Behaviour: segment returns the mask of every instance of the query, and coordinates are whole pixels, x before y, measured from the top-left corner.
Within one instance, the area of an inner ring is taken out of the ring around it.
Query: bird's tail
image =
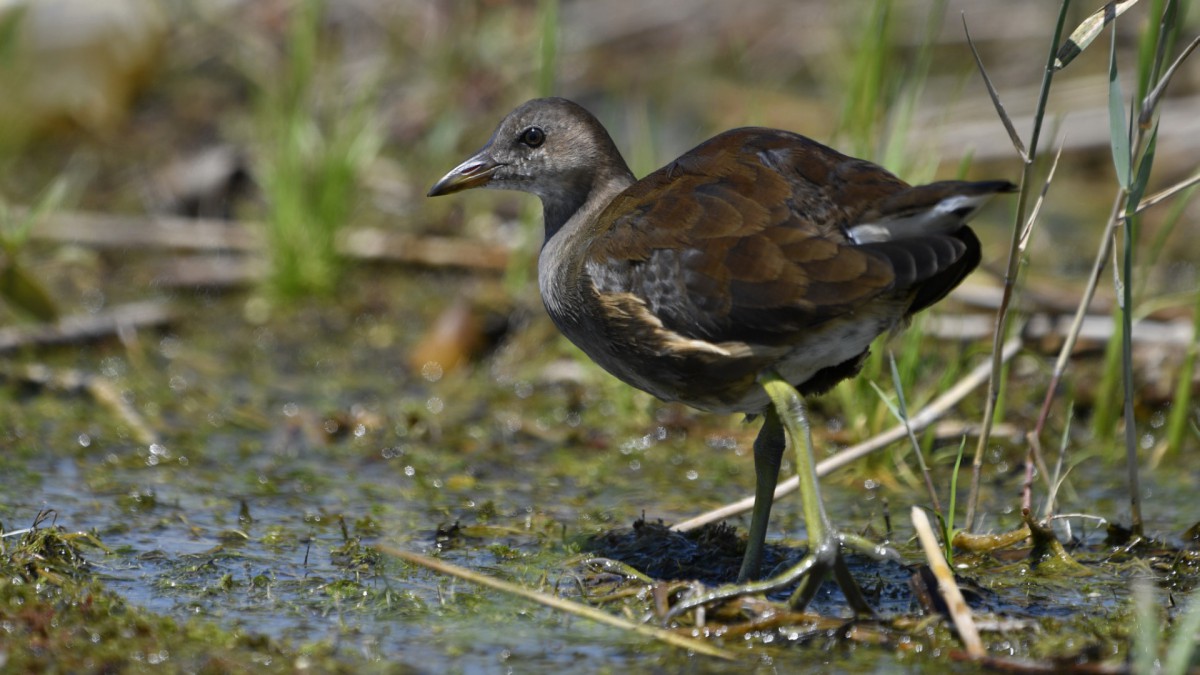
[[[891,241],[943,234],[951,234],[964,224],[995,194],[1015,191],[1015,186],[1007,181],[944,181],[902,190],[881,201],[878,206],[860,218],[860,222],[848,228],[848,234],[855,243],[862,244]]]

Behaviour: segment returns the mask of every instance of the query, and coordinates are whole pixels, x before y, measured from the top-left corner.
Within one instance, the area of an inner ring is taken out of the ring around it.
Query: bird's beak
[[[427,196],[431,197],[444,195],[487,185],[491,180],[493,174],[504,165],[496,161],[489,153],[489,148],[485,148],[450,171],[435,184],[429,191]]]

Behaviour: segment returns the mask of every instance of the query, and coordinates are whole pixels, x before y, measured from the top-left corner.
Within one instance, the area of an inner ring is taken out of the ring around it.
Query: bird
[[[684,609],[799,582],[790,603],[802,610],[823,580],[832,574],[855,611],[871,612],[841,556],[848,548],[887,558],[892,550],[833,528],[824,509],[814,466],[812,442],[803,401],[858,373],[876,337],[903,328],[914,314],[941,300],[981,262],[980,241],[966,223],[993,195],[1015,191],[1010,181],[943,181],[913,187],[875,163],[851,157],[797,133],[749,126],[720,133],[639,180],[634,176],[604,125],[583,106],[561,97],[527,100],[503,118],[484,147],[444,175],[428,192],[430,198],[474,188],[513,190],[535,194],[542,202],[545,234],[537,262],[539,290],[547,313],[559,330],[601,367],[624,382],[665,401],[678,401],[703,411],[761,416],[764,422],[754,442],[755,504],[737,582],[680,603]],[[794,444],[810,551],[799,564],[767,580],[758,580],[772,502],[788,435]]]

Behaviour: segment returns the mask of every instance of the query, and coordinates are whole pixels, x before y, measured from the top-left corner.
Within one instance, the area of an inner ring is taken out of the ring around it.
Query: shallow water
[[[421,670],[574,670],[604,672],[646,662],[663,669],[710,667],[673,650],[375,555],[357,544],[380,544],[426,552],[477,571],[568,594],[583,572],[570,561],[588,536],[645,518],[671,522],[748,493],[752,482],[750,444],[756,426],[655,403],[590,370],[577,371],[571,347],[545,341],[536,324],[469,371],[430,381],[413,372],[404,357],[440,304],[421,302],[458,285],[460,279],[373,276],[370,307],[318,303],[253,323],[244,318],[245,296],[187,300],[187,317],[162,334],[140,336],[140,355],[110,344],[45,353],[44,361],[107,373],[162,439],[154,450],[130,442],[129,430],[88,397],[9,388],[0,516],[7,531],[25,526],[40,509],[52,509],[63,528],[96,532],[113,553],[89,555],[104,583],[138,606],[181,619],[200,617],[300,644],[324,640],[382,663],[403,663]],[[1081,584],[990,565],[968,573],[987,590],[976,598],[976,609],[1009,617],[1066,621],[1079,612],[1110,615],[1126,605],[1124,572]],[[881,536],[886,511],[907,564],[919,561],[906,515],[909,505],[928,501],[918,491],[877,478],[887,461],[825,480],[827,504],[837,523]],[[829,638],[766,631],[746,643],[764,668],[821,657],[833,668],[918,666],[920,657],[889,649],[823,648]],[[1199,470],[1169,458],[1170,466],[1144,474],[1145,512],[1151,531],[1172,540],[1197,519],[1192,498]],[[1123,467],[1079,449],[1060,512],[1086,512],[1127,523]],[[988,473],[984,529],[1014,527],[1019,449],[998,451]],[[856,574],[879,593],[884,616],[918,612],[903,567],[862,561]],[[776,506],[770,538],[804,538],[795,497]],[[850,616],[832,585],[819,595],[813,609],[834,616]],[[1099,550],[1104,531],[1075,520],[1079,552]],[[458,523],[456,536],[438,538],[438,530]]]

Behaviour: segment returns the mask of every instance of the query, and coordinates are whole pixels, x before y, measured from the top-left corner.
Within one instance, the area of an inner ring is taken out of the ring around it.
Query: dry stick
[[[1016,299],[1015,306],[1024,314],[1034,316],[1073,313],[1077,307],[1078,295],[1057,287],[1049,287],[1044,283],[1039,285],[1036,281],[1027,279],[1021,296]],[[993,311],[999,307],[1002,291],[997,287],[966,281],[954,290],[949,297],[970,308]],[[998,279],[1002,277],[1002,273],[998,271],[994,272],[985,264],[979,271],[992,275]],[[1104,307],[1098,302],[1091,310],[1098,311]],[[988,323],[989,327],[995,322],[988,313]],[[937,319],[939,315],[931,315],[930,319]],[[974,317],[982,317],[982,314],[974,313]],[[929,324],[931,320],[927,319],[924,325]],[[986,335],[991,336],[990,327]]]
[[[383,553],[431,570],[527,599],[551,608],[580,616],[604,624],[640,634],[671,645],[709,656],[729,660],[737,660],[735,655],[703,641],[678,634],[668,630],[642,624],[633,623],[589,606],[537,591],[498,579],[477,573],[471,570],[426,556],[384,545],[376,545],[376,549]]]
[[[1074,406],[1069,404],[1065,422],[1060,440],[1059,451],[1053,477],[1051,482],[1052,486],[1047,495],[1043,519],[1049,522],[1053,514],[1058,491],[1065,481],[1069,470],[1065,472],[1063,468],[1067,454],[1070,437],[1070,430],[1074,415]]]
[[[48,345],[67,344],[100,337],[132,328],[165,324],[173,319],[173,311],[163,302],[147,301],[122,305],[91,315],[76,315],[65,317],[54,323],[11,327],[0,329],[0,353],[34,345]],[[39,385],[66,391],[85,391],[103,406],[109,409],[128,425],[136,441],[147,446],[159,443],[158,436],[131,405],[125,401],[109,380],[74,370],[56,371],[44,366],[32,365],[21,371],[6,371],[3,375]]]
[[[991,369],[990,362],[984,362],[974,368],[950,389],[946,391],[909,419],[908,425],[914,433],[923,430],[960,402],[969,393],[983,383]],[[816,471],[819,476],[823,476],[905,437],[907,433],[905,425],[898,425],[868,440],[845,449],[817,464]],[[674,531],[689,531],[720,520],[750,511],[753,507],[754,497],[748,497],[736,502],[714,509],[672,526]],[[1007,362],[1021,349],[1022,341],[1018,336],[1007,341],[1000,351],[1002,362]],[[778,485],[775,491],[775,500],[798,490],[800,478],[793,476]]]
[[[1143,129],[1149,128],[1152,119],[1158,107],[1159,102],[1168,85],[1181,65],[1200,44],[1200,36],[1197,36],[1182,52],[1171,65],[1151,92],[1147,94],[1144,100],[1142,111],[1139,117],[1139,127]]]
[[[1070,327],[1067,332],[1053,370],[1035,428],[1030,434],[1031,439],[1041,437],[1048,416],[1049,410],[1082,328],[1087,312],[1099,283],[1106,261],[1112,250],[1115,229],[1119,221],[1123,200],[1119,193],[1114,201],[1111,213],[1101,238],[1101,244],[1096,256],[1090,276]]]
[[[1025,478],[1022,493],[1022,504],[1025,509],[1031,509],[1034,466],[1041,472],[1048,489],[1052,488],[1049,474],[1040,445],[1040,437],[1034,436],[1028,445],[1028,449],[1025,463]],[[1035,204],[1025,226],[1025,231],[1019,240],[1017,256],[1023,256],[1026,249],[1036,221],[1039,215],[1063,152],[1065,142],[1060,142],[1059,147]]]
[[[110,380],[102,377],[88,375],[85,380],[88,393],[99,403],[112,411],[129,426],[132,434],[137,442],[146,446],[155,446],[159,444],[159,436],[145,421],[132,405],[126,401]],[[152,452],[157,450],[151,448]]]
[[[251,252],[262,251],[265,246],[261,234],[262,228],[213,219],[194,219],[181,217],[117,215],[86,212],[56,212],[47,216],[30,231],[31,238],[54,241],[62,241],[100,247],[140,248],[157,247],[184,250],[217,250]],[[19,213],[21,209],[13,208]]]
[[[154,301],[145,301],[120,305],[93,314],[73,315],[61,318],[58,322],[0,328],[0,354],[20,348],[33,345],[52,345],[67,344],[101,337],[115,333],[123,328],[134,328],[166,324],[173,319],[174,313],[165,302]]]
[[[62,392],[72,393],[85,392],[98,403],[112,412],[129,427],[134,440],[145,446],[151,446],[159,443],[159,436],[145,421],[132,405],[127,402],[109,379],[72,369],[55,369],[39,364],[33,364],[24,367],[0,370],[0,379],[6,378]]]
[[[506,271],[510,256],[507,248],[491,243],[462,238],[411,235],[371,228],[350,230],[338,241],[338,251],[343,255],[356,259],[415,264],[436,267],[448,267],[499,272]]]
[[[993,320],[979,315],[961,315],[942,315],[927,318],[922,325],[922,330],[925,335],[937,338],[964,341],[979,340],[992,336]],[[1138,345],[1155,346],[1161,348],[1186,349],[1195,343],[1192,322],[1183,320],[1163,321],[1141,319],[1136,324],[1135,338]],[[1024,324],[1021,333],[1026,342],[1036,342],[1044,338],[1053,337],[1065,339],[1072,330],[1072,317],[1062,315],[1038,314],[1029,318]],[[1076,332],[1075,339],[1103,344],[1112,339],[1115,330],[1111,316],[1092,314],[1086,314]]]
[[[967,39],[998,114],[1014,139],[1014,145],[1023,162],[1022,178],[1004,282],[1001,306],[997,312],[993,346],[992,370],[988,385],[984,417],[972,464],[972,474],[965,521],[965,527],[969,532],[973,527],[978,503],[984,451],[990,439],[1002,378],[1001,343],[1005,338],[1008,316],[1008,308],[1016,282],[1020,258],[1017,252],[1025,221],[1025,217],[1043,119],[1056,59],[1055,49],[1051,49],[1045,69],[1035,113],[1031,141],[1026,151],[1020,144],[986,72],[968,32]],[[1070,0],[1063,0],[1056,26],[1052,46],[1059,45]],[[967,32],[967,26],[964,13],[963,26]]]
[[[1197,174],[1157,193],[1149,197],[1142,199],[1140,203],[1135,210],[1135,215],[1140,214],[1147,209],[1160,203],[1180,192],[1200,183],[1200,174]],[[1124,222],[1125,215],[1121,213],[1120,218]]]
[[[134,216],[76,212],[57,212],[31,230],[30,236],[41,240],[62,241],[98,247],[139,248],[155,247],[181,250],[261,252],[266,248],[260,233],[263,228],[255,223],[159,216]],[[418,236],[370,228],[347,231],[338,241],[338,250],[342,255],[361,260],[375,260],[432,266],[502,271],[507,267],[508,251],[493,244],[467,239],[432,236]],[[23,213],[22,209],[13,208],[14,213]]]
[[[963,597],[955,581],[953,572],[947,564],[927,516],[919,507],[913,505],[911,515],[914,527],[930,568],[938,582],[938,588],[946,603],[948,612],[970,658],[979,659],[986,655],[978,630],[973,620],[970,609]]]

